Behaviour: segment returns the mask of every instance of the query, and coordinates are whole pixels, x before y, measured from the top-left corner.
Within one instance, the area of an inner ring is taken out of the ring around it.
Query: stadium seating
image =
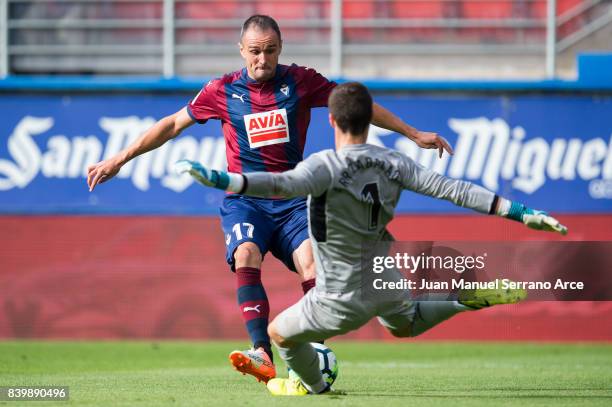
[[[443,1],[438,0],[428,1],[417,1],[395,0],[392,3],[392,18],[396,19],[415,20],[425,20],[440,19],[444,17],[447,4]],[[391,41],[403,43],[408,42],[418,42],[423,40],[430,41],[441,34],[442,29],[434,27],[415,27],[413,28],[396,28],[388,33],[388,37]]]
[[[397,43],[418,42],[438,42],[456,38],[468,43],[482,41],[490,43],[513,42],[518,34],[523,38],[535,35],[540,40],[542,36],[543,29],[524,29],[508,28],[476,27],[462,28],[427,26],[427,21],[447,19],[486,20],[499,20],[511,18],[529,18],[544,19],[546,15],[546,0],[381,0],[343,0],[343,17],[349,23],[344,26],[344,40],[348,43],[374,43],[391,41]],[[210,0],[206,1],[183,1],[175,3],[175,15],[178,20],[241,20],[254,13],[273,15],[282,23],[285,38],[292,42],[305,43],[319,42],[329,36],[329,28],[308,27],[305,21],[330,20],[331,1],[280,0]],[[106,7],[96,6],[95,18],[105,18],[162,19],[162,2],[141,3],[120,2],[110,3]],[[179,44],[214,43],[227,42],[234,35],[230,27],[220,27],[216,25],[209,27],[177,28],[176,36]],[[380,28],[368,27],[366,23],[377,19],[419,21],[425,24],[414,27],[392,27]],[[557,13],[562,14],[580,4],[582,0],[557,0]],[[349,25],[352,20],[364,20],[365,27],[353,27]],[[81,18],[91,17],[87,6],[80,9]],[[143,32],[135,37],[158,37],[154,34],[148,33]],[[117,37],[131,36],[117,31]]]
[[[353,20],[366,20],[376,18],[376,7],[375,0],[345,0],[343,3],[342,14],[343,12],[343,19],[348,21]],[[343,31],[344,39],[347,43],[364,42],[371,42],[375,32],[374,28],[369,28],[345,27]],[[321,11],[321,18],[328,20],[331,20],[331,6],[329,2],[325,2],[322,6]]]
[[[313,17],[311,10],[313,9],[312,4],[306,1],[298,0],[279,1],[269,0],[260,0],[256,2],[256,12],[259,14],[270,15],[279,20],[292,20]]]
[[[461,17],[470,20],[499,20],[513,18],[515,8],[521,1],[502,0],[496,1],[466,0],[461,3]],[[469,41],[488,43],[509,42],[516,36],[516,29],[512,28],[492,27],[475,27],[460,30],[462,36]]]
[[[545,19],[547,15],[547,0],[537,0],[532,3],[531,8],[531,13],[532,17],[540,19]],[[561,15],[582,3],[585,0],[557,0],[557,5],[556,14]]]
[[[365,19],[374,18],[375,14],[374,9],[375,5],[373,0],[347,0],[343,2],[343,14],[344,18],[349,19]]]
[[[239,5],[237,1],[215,0],[216,1],[198,2],[177,2],[175,5],[175,14],[176,18],[201,19],[229,19],[238,17],[238,12],[243,6]]]
[[[255,12],[259,14],[270,15],[279,21],[283,32],[284,39],[290,42],[296,43],[305,43],[316,42],[320,40],[316,35],[326,36],[326,33],[319,33],[320,29],[311,29],[304,27],[303,21],[308,20],[319,20],[322,8],[327,8],[329,5],[318,1],[290,0],[285,1],[271,0],[257,0],[256,5]],[[291,23],[291,21],[300,21],[296,23]]]
[[[21,20],[10,29],[8,34],[12,72],[18,73],[37,72],[45,69],[60,73],[89,72],[109,73],[136,72],[141,69],[136,55],[128,55],[130,47],[144,46],[136,50],[150,60],[148,71],[158,72],[163,40],[163,0],[120,0],[52,1],[20,0],[9,2],[9,18],[11,22]],[[366,47],[389,47],[391,53],[404,53],[403,49],[434,46],[444,53],[448,46],[465,45],[478,52],[486,52],[488,44],[506,46],[510,49],[526,45],[530,47],[544,43],[547,0],[343,0],[343,42],[353,46],[349,54],[362,44]],[[281,25],[284,40],[289,44],[297,44],[302,47],[292,48],[295,52],[321,56],[328,51],[331,28],[331,0],[176,0],[175,5],[175,34],[177,55],[197,56],[205,49],[207,53],[216,54],[229,65],[232,61],[224,45],[235,45],[240,22],[254,13],[273,15]],[[610,0],[598,3],[585,0],[557,0],[557,15],[566,16],[558,23],[557,38],[561,41],[603,15]],[[180,65],[179,71],[187,73],[191,68]],[[89,26],[83,23],[93,19],[98,20]],[[78,57],[95,55],[97,60]],[[54,61],[56,53],[61,63]],[[567,13],[577,9],[579,13]],[[135,20],[132,25],[126,20]]]
[[[206,20],[217,20],[221,21],[229,19],[240,18],[239,13],[241,9],[247,9],[246,12],[249,13],[254,10],[248,10],[248,7],[243,7],[236,1],[215,0],[204,2],[177,2],[175,5],[175,16],[177,19],[197,21]],[[212,27],[191,27],[187,28],[178,28],[176,32],[176,36],[178,44],[226,43],[230,37],[236,39],[236,28]]]
[[[444,2],[439,0],[427,1],[418,1],[416,2],[412,1],[408,2],[404,0],[393,0],[392,12],[394,18],[407,18],[411,19],[416,18],[427,18],[431,19],[436,18],[442,18],[444,15]]]
[[[374,11],[375,7],[374,1],[370,0],[366,1],[352,1],[348,0],[343,3],[343,16],[346,20],[357,19],[372,19],[375,15]],[[371,28],[344,28],[344,34],[345,38],[348,43],[355,42],[371,42],[374,36],[375,30]]]
[[[586,15],[581,14],[561,24],[558,28],[557,35],[564,37],[578,30],[585,22]],[[557,0],[557,6],[556,13],[558,16],[562,16],[579,5],[585,0]],[[534,18],[545,20],[547,16],[547,5],[545,0],[541,0],[533,4],[531,13]]]
[[[461,9],[462,17],[469,19],[498,19],[509,18],[513,16],[513,9],[515,1],[508,0],[492,1],[475,1],[463,1]]]

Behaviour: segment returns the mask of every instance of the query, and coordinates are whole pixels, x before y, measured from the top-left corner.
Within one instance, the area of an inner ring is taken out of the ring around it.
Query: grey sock
[[[308,343],[300,343],[293,347],[287,348],[277,347],[281,358],[286,362],[287,366],[293,370],[301,379],[302,383],[313,393],[318,393],[324,390],[326,386],[319,368],[319,359],[314,348]]]
[[[412,325],[412,336],[417,336],[454,315],[464,310],[454,301],[416,301],[416,311],[415,318]]]

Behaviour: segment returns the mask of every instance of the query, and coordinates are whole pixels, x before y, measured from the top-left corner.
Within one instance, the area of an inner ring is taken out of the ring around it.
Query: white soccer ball
[[[323,344],[313,342],[312,345],[317,353],[319,360],[319,365],[324,381],[330,385],[334,383],[338,375],[338,362],[335,353],[327,346]],[[291,369],[288,369],[290,378],[299,378],[295,372]]]

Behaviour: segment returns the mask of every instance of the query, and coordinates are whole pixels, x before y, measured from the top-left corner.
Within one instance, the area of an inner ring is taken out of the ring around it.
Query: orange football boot
[[[256,350],[252,349],[245,351],[234,351],[230,353],[229,358],[230,362],[235,369],[244,375],[247,374],[254,376],[258,381],[266,383],[271,379],[276,377],[276,372],[275,367],[266,352],[261,347]]]

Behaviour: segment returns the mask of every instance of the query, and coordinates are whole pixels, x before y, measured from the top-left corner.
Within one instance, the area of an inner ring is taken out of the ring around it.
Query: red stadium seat
[[[374,1],[370,0],[366,0],[356,1],[347,0],[343,2],[343,15],[344,19],[370,19],[375,17],[374,8],[375,8]]]
[[[184,2],[186,3],[177,2],[175,6],[175,14],[176,18],[191,19],[227,19],[240,17],[239,12],[239,4],[235,1],[228,1],[218,0],[220,1],[196,2]]]
[[[469,19],[500,19],[513,17],[513,1],[509,0],[489,1],[481,1],[465,0],[462,4],[462,17]]]
[[[579,15],[567,21],[559,27],[557,33],[560,38],[564,37],[578,30],[584,23],[584,16]],[[542,0],[532,4],[531,16],[540,20],[546,20],[547,16],[547,4],[546,0]],[[557,0],[557,4],[556,15],[559,16],[564,14],[576,7],[583,1],[581,0]]]
[[[439,0],[419,1],[409,1],[395,0],[393,3],[392,13],[394,18],[404,18],[408,19],[415,18],[427,18],[431,19],[444,17],[444,2]]]
[[[343,7],[342,9],[343,19],[371,19],[377,17],[375,10],[375,0],[343,0]],[[331,2],[327,2],[322,4],[323,5],[321,17],[325,19],[331,19]]]
[[[344,20],[361,19],[372,19],[376,17],[374,0],[345,0],[343,3],[343,9],[342,11]],[[371,28],[354,28],[350,27],[344,29],[344,37],[347,42],[371,42],[373,38],[375,30]],[[330,11],[329,6],[325,14],[329,15]]]
[[[531,7],[531,13],[532,17],[540,19],[545,19],[547,16],[547,0],[538,0],[533,3]],[[582,3],[584,0],[557,0],[557,7],[556,14],[561,15]]]
[[[499,20],[513,18],[515,9],[517,5],[515,1],[509,0],[486,1],[480,0],[466,0],[462,2],[461,13],[461,17],[465,19],[480,20]],[[496,43],[502,43],[513,42],[516,38],[517,33],[516,29],[499,27],[485,27],[481,28],[465,28],[460,30],[461,35],[468,41],[482,42],[495,44]]]
[[[393,0],[391,12],[393,18],[398,19],[412,20],[431,19],[440,19],[445,17],[445,12],[448,4],[441,0],[427,0],[419,1]],[[416,27],[414,28],[395,28],[389,34],[389,38],[394,41],[399,41],[400,43],[415,42],[430,42],[436,37],[443,34],[443,30],[436,27]]]
[[[241,17],[241,9],[236,1],[229,1],[217,0],[219,1],[199,2],[177,2],[175,5],[175,17],[178,19],[193,20],[221,20]],[[237,37],[236,28],[202,27],[180,28],[176,30],[176,37],[177,43],[182,44],[221,43],[227,42],[228,38],[233,39]]]
[[[94,16],[101,19],[108,18],[127,19],[150,20],[163,20],[163,8],[162,3],[142,3],[116,2],[107,5],[107,8],[103,9],[103,14]],[[105,35],[110,35],[113,43],[126,45],[133,44],[152,44],[159,43],[162,33],[161,28],[153,29],[139,28],[141,29],[121,28],[123,29],[104,30]]]
[[[163,18],[163,7],[161,3],[138,3],[120,2],[112,4],[111,15],[103,16],[107,18],[132,19],[159,19]]]
[[[557,14],[559,15],[564,13],[579,5],[579,4],[583,2],[583,0],[557,0]]]
[[[307,1],[299,0],[274,1],[268,0],[259,0],[256,4],[256,8],[255,12],[257,13],[271,16],[277,20],[288,19],[304,19],[310,17],[307,9],[309,9]]]
[[[317,42],[316,38],[324,34],[318,32],[321,30],[306,27],[301,25],[297,26],[285,25],[283,21],[319,19],[320,18],[322,2],[310,2],[302,0],[287,0],[283,1],[273,0],[258,0],[255,4],[255,13],[260,14],[269,15],[278,21],[285,41],[304,43],[311,41]]]

